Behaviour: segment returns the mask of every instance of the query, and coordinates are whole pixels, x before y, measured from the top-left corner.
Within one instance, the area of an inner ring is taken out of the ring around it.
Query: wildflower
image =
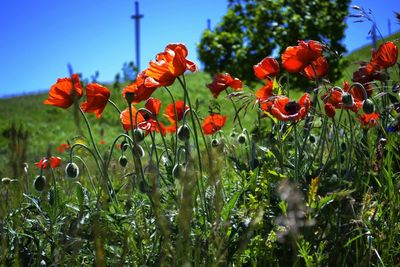
[[[165,127],[161,122],[157,122],[156,118],[159,113],[161,106],[161,101],[158,99],[154,98],[150,98],[146,101],[145,108],[151,112],[151,114],[146,111],[142,110],[138,112],[142,115],[142,116],[144,120],[142,122],[138,123],[138,127],[141,129],[146,131],[146,135],[151,132],[156,131],[156,132],[160,132],[165,136],[166,132]]]
[[[177,129],[178,122],[182,120],[183,118],[184,113],[188,110],[189,110],[189,106],[185,105],[183,100],[177,100],[179,101],[175,101],[175,107],[173,103],[170,104],[166,107],[164,116],[169,120],[171,124],[167,128],[166,126],[166,131],[170,133],[175,133]],[[176,117],[175,114],[175,109],[176,111]]]
[[[218,114],[211,114],[211,115],[205,118],[202,124],[203,133],[206,135],[210,135],[215,133],[221,129],[224,125],[226,121],[226,116],[225,116]]]
[[[143,122],[144,120],[143,116],[139,113],[138,113],[136,108],[133,106],[131,106],[132,112],[132,117],[130,117],[129,110],[129,108],[127,108],[123,111],[122,111],[120,115],[120,119],[124,129],[127,131],[131,129],[132,127],[136,128],[136,125],[139,123]]]
[[[299,72],[303,70],[310,65],[316,60],[322,56],[323,46],[320,42],[311,40],[307,42],[303,41],[299,41],[297,46],[293,46],[287,47],[282,56],[282,62],[283,66],[288,72],[293,73]]]
[[[164,86],[168,86],[172,84],[177,77],[181,75],[187,70],[193,72],[197,70],[197,66],[193,62],[186,59],[188,52],[187,47],[183,44],[168,44],[163,52],[158,54],[155,61],[151,61],[149,68],[145,71],[145,75],[149,77],[146,79],[146,83],[157,87]]]
[[[330,89],[328,93],[322,96],[322,99],[325,104],[328,103],[332,104],[335,108],[340,109],[342,108],[349,109],[356,113],[361,109],[363,105],[364,95],[362,88],[359,88],[356,86],[353,87],[349,93],[350,87],[349,83],[345,81],[344,84],[343,90],[339,88],[335,87]]]
[[[218,74],[214,76],[212,83],[208,84],[207,86],[211,91],[213,95],[214,98],[217,98],[220,93],[230,87],[236,90],[241,90],[242,88],[242,81],[237,78],[232,78],[230,74],[228,73],[224,73],[222,74]]]
[[[274,58],[270,57],[267,57],[257,64],[253,66],[255,76],[260,79],[263,80],[268,78],[275,77],[279,74],[280,69],[279,64]]]
[[[396,45],[392,42],[390,41],[384,43],[380,45],[377,51],[374,51],[372,56],[371,63],[374,66],[380,69],[385,69],[392,66],[396,64],[398,56],[398,49]]]
[[[86,86],[86,102],[82,103],[81,107],[84,112],[94,113],[96,114],[96,118],[100,118],[110,96],[110,91],[105,87],[99,84],[95,83],[91,83]]]
[[[81,98],[83,93],[82,86],[80,82],[78,74],[74,74],[69,78],[64,78],[58,79],[56,83],[51,86],[49,93],[48,99],[43,102],[44,104],[59,107],[66,109],[72,105],[75,99]]]
[[[57,151],[61,153],[63,153],[70,148],[69,144],[65,143],[60,144],[57,148]]]
[[[48,159],[44,157],[38,162],[34,164],[38,167],[38,168],[43,169],[47,168],[48,164],[49,161],[50,163],[50,168],[52,169],[56,169],[61,163],[61,158],[59,157],[55,157],[53,156]]]
[[[291,101],[288,97],[284,96],[277,96],[273,101],[270,108],[270,113],[279,120],[284,121],[296,121],[304,118],[309,111],[310,107],[310,103],[311,103],[309,94],[305,93],[298,102],[294,101]]]
[[[257,99],[261,102],[264,100],[266,100],[270,97],[273,96],[273,80],[268,80],[270,79],[266,80],[266,84],[263,87],[256,91],[255,95]]]
[[[156,86],[148,85],[144,84],[147,77],[145,73],[145,70],[137,75],[136,80],[131,84],[125,87],[124,88],[122,93],[124,98],[130,103],[138,103],[142,101],[147,100],[153,93],[157,88]]]
[[[335,115],[335,107],[330,103],[326,103],[324,106],[325,113],[328,117],[333,118]]]
[[[323,57],[321,56],[312,63],[314,67],[314,70],[313,67],[310,65],[309,65],[303,69],[300,73],[304,76],[309,80],[312,80],[318,77],[322,77],[328,74],[329,65],[328,64],[327,60]]]
[[[379,113],[375,113],[367,114],[365,113],[363,114],[357,118],[359,122],[360,122],[363,127],[366,127],[371,128],[377,125],[378,121],[377,123],[379,117]]]

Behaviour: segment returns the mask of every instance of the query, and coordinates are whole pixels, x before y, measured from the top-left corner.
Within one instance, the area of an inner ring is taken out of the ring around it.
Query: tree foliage
[[[297,41],[311,39],[326,43],[331,50],[337,52],[329,54],[328,59],[330,69],[328,78],[332,81],[337,80],[340,76],[340,69],[339,55],[347,50],[341,42],[343,38],[346,25],[344,20],[348,13],[349,0],[229,0],[228,11],[214,30],[206,30],[203,34],[198,47],[200,59],[205,65],[205,71],[213,74],[217,72],[228,72],[237,77],[247,81],[254,80],[253,70],[252,66],[267,56],[281,54],[287,46],[297,45]],[[305,79],[299,78],[296,85],[304,84]]]

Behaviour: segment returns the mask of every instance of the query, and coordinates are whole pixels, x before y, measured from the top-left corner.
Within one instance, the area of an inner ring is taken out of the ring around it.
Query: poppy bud
[[[344,142],[340,144],[340,146],[341,152],[345,152],[347,149],[347,147],[346,142],[345,144]]]
[[[342,102],[344,107],[352,107],[354,105],[354,101],[353,97],[350,93],[344,92],[342,95]]]
[[[35,179],[33,184],[36,191],[37,190],[39,192],[43,191],[45,189],[47,182],[45,176],[41,175],[38,175]]]
[[[126,142],[125,140],[121,142],[121,149],[122,151],[126,151],[128,147],[128,145],[127,140]]]
[[[230,137],[232,138],[236,137],[237,133],[233,131],[232,133],[231,131]]]
[[[182,164],[178,163],[180,164],[175,164],[174,169],[173,167],[172,173],[173,177],[178,178],[179,178],[183,175],[185,171],[185,167]]]
[[[135,156],[136,155],[140,157],[144,157],[145,153],[143,148],[139,145],[137,144],[132,148],[132,152]]]
[[[363,106],[362,106],[364,113],[369,114],[373,113],[374,111],[374,104],[372,100],[371,99],[367,99],[363,101]]]
[[[220,141],[217,139],[212,139],[211,143],[212,147],[218,147],[220,145]]]
[[[243,144],[245,143],[247,139],[245,134],[242,133],[238,135],[237,139],[238,143]]]
[[[12,180],[10,178],[6,177],[5,177],[1,179],[1,181],[3,185],[7,185],[11,183]]]
[[[122,167],[126,167],[127,163],[128,162],[126,157],[123,155],[121,157],[120,155],[119,162],[119,163]]]
[[[183,125],[179,127],[177,133],[178,137],[181,141],[185,141],[189,140],[190,136],[190,131],[188,126],[184,125]]]
[[[69,163],[68,163],[65,169],[65,173],[67,178],[74,179],[78,177],[79,175],[79,169],[77,165],[75,163],[71,162]]]
[[[134,130],[134,140],[135,138],[136,142],[140,142],[144,140],[144,134],[143,130],[142,130],[138,128],[137,128],[135,129]]]
[[[315,137],[312,135],[309,136],[309,140],[311,143],[315,143],[316,140]]]
[[[145,193],[149,192],[149,188],[147,184],[143,181],[141,180],[139,183],[138,187],[140,192],[143,193]]]

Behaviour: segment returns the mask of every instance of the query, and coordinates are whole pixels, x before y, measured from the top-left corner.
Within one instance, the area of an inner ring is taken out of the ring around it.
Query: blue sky
[[[68,76],[66,64],[71,63],[75,71],[82,73],[84,77],[91,77],[96,71],[100,72],[99,81],[112,81],[116,73],[120,71],[123,63],[135,59],[134,23],[130,17],[134,11],[134,0],[120,0],[116,1],[96,0],[2,0],[0,11],[0,56],[2,63],[0,67],[0,96],[48,89],[59,78]],[[227,0],[140,0],[140,10],[144,17],[141,21],[141,64],[144,69],[148,62],[170,42],[181,42],[186,44],[189,50],[188,58],[197,62],[196,44],[207,25],[207,19],[211,19],[211,27],[215,26],[227,10]],[[398,31],[400,27],[394,19],[393,11],[400,11],[398,0],[353,0],[351,3],[371,9],[384,36],[388,33],[388,18],[392,20],[392,32]],[[370,27],[369,23],[352,23],[353,19],[349,19],[344,42],[349,52],[369,42],[366,38]]]

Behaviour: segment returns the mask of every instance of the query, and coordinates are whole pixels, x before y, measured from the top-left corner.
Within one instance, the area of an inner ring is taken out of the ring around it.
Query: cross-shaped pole
[[[135,14],[130,17],[134,20],[135,20],[135,33],[136,51],[136,66],[139,73],[140,71],[140,19],[143,18],[143,15],[139,13],[139,5],[138,1],[135,1]]]

